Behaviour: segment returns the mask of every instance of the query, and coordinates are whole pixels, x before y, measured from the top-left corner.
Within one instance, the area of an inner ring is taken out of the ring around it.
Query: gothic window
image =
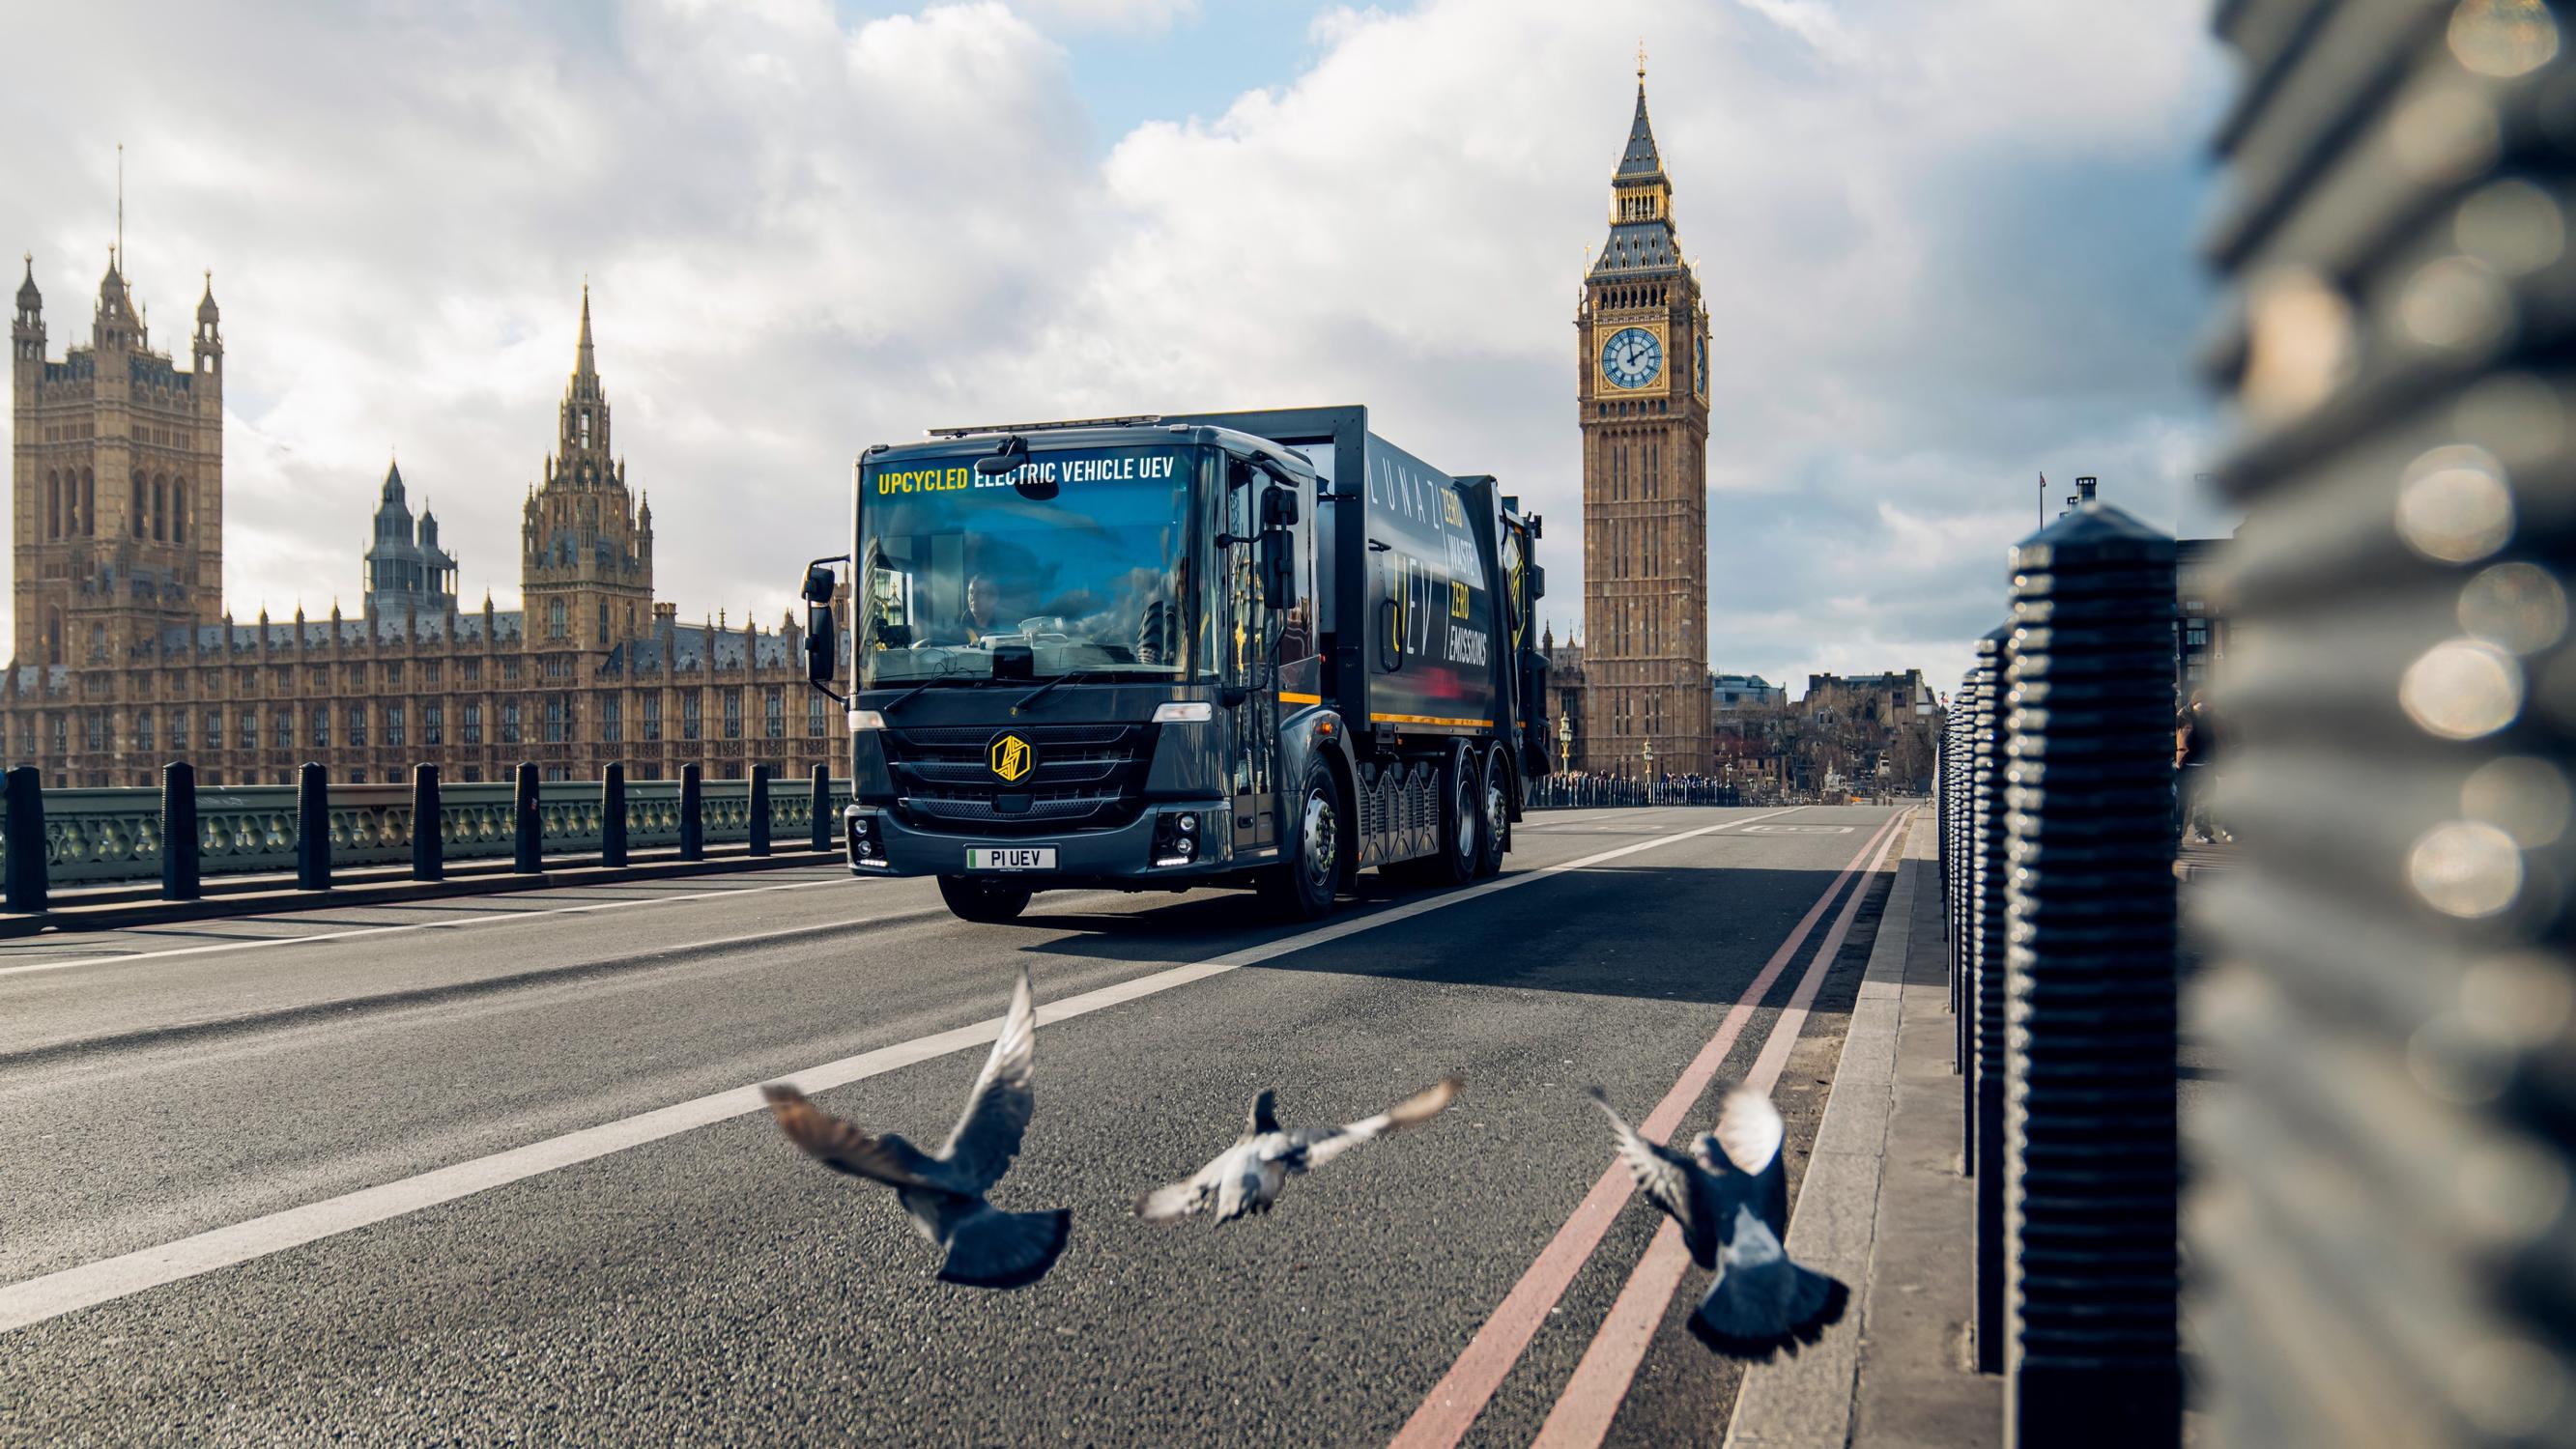
[[[585,408],[578,413],[578,439],[579,445],[586,448],[591,444],[591,418],[589,410]]]
[[[173,489],[170,538],[172,542],[185,542],[187,525],[187,481],[183,478],[173,479]]]
[[[544,709],[544,742],[552,744],[565,743],[567,736],[566,701],[560,696],[547,696]]]
[[[548,601],[548,629],[551,637],[561,637],[566,633],[567,611],[565,601],[558,598]]]
[[[152,536],[155,541],[166,541],[168,481],[166,477],[156,476],[153,483],[153,503]]]
[[[422,718],[424,744],[431,746],[443,745],[443,704],[438,702],[428,702],[423,705]]]
[[[81,494],[78,509],[80,521],[77,531],[84,534],[95,535],[95,483],[94,470],[85,468],[82,472]]]
[[[190,716],[186,710],[173,711],[170,719],[169,744],[174,754],[188,750]]]
[[[470,685],[479,684],[481,677],[481,660],[476,658],[468,658],[461,661],[461,677],[464,683]]]
[[[806,733],[809,738],[824,738],[828,729],[828,718],[826,708],[826,698],[818,691],[811,691],[808,696],[807,725]]]
[[[144,537],[147,521],[146,510],[146,479],[138,474],[131,481],[131,528],[134,538]]]
[[[136,732],[137,750],[148,755],[157,749],[155,734],[155,716],[150,710],[139,712],[136,722]]]
[[[785,734],[783,691],[775,686],[765,690],[764,707],[764,737],[772,740],[784,738]]]
[[[483,741],[482,706],[476,702],[469,702],[462,705],[461,728],[462,743],[469,745],[480,745]]]
[[[353,747],[364,748],[368,742],[368,722],[367,707],[363,704],[350,704],[347,715],[348,744]]]
[[[743,737],[743,711],[742,690],[736,686],[722,690],[724,739],[736,740]]]
[[[329,748],[331,732],[329,711],[327,706],[316,706],[311,712],[311,725],[310,744],[317,749]]]
[[[62,481],[56,473],[49,472],[47,476],[48,518],[48,537],[59,538],[63,532],[63,521],[62,514],[63,492]]]
[[[521,661],[517,656],[509,656],[502,660],[502,677],[504,682],[514,683],[521,678]]]
[[[658,742],[662,740],[662,701],[658,691],[644,694],[642,701],[642,717],[643,739],[647,742]]]
[[[384,731],[384,742],[388,747],[399,748],[406,746],[406,711],[404,705],[390,704],[384,707],[383,721]]]
[[[622,723],[622,700],[612,694],[602,701],[602,721],[601,732],[603,742],[614,744],[623,742]]]
[[[50,717],[52,754],[58,757],[68,753],[68,721],[66,715],[56,714]]]
[[[695,741],[702,737],[702,712],[701,691],[694,688],[682,692],[682,740]]]
[[[500,744],[519,744],[521,737],[521,709],[519,700],[513,699],[502,702],[501,733]]]

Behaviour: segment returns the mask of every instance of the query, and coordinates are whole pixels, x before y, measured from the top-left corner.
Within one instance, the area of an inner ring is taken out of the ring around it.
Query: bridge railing
[[[52,888],[116,886],[160,880],[168,897],[188,898],[200,876],[327,873],[333,867],[411,866],[430,878],[447,862],[605,857],[618,864],[628,849],[697,852],[706,844],[744,844],[765,855],[771,840],[803,841],[814,849],[832,849],[840,810],[850,801],[850,781],[816,773],[784,788],[760,765],[749,778],[703,781],[692,765],[676,780],[628,781],[615,766],[601,781],[537,781],[528,765],[511,781],[446,784],[427,766],[411,784],[332,784],[312,765],[297,785],[197,786],[190,766],[168,766],[164,788],[44,789],[35,769],[8,772],[5,829],[0,829],[0,874],[10,911],[42,910]],[[415,839],[422,801],[434,802],[438,827],[427,843]],[[308,807],[318,803],[319,837],[302,829]],[[174,820],[187,835],[176,849],[168,838]],[[608,830],[612,809],[623,830]]]
[[[1713,780],[1670,778],[1649,782],[1628,778],[1559,773],[1529,783],[1523,804],[1530,809],[1563,809],[1656,806],[1731,806],[1748,802],[1743,788]]]

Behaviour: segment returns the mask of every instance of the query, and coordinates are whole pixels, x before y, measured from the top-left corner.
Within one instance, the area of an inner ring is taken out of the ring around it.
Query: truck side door
[[[1276,844],[1277,640],[1279,621],[1265,605],[1260,575],[1260,547],[1251,540],[1261,532],[1258,477],[1238,463],[1228,466],[1224,531],[1236,541],[1223,548],[1225,590],[1230,617],[1219,647],[1224,655],[1224,682],[1241,691],[1241,703],[1232,709],[1234,849],[1238,857]]]

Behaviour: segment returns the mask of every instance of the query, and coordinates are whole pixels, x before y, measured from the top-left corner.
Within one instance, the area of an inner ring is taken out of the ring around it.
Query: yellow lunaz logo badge
[[[1028,774],[1033,763],[1031,746],[1017,734],[1006,734],[994,741],[989,748],[989,764],[993,772],[1005,782],[1016,782]]]

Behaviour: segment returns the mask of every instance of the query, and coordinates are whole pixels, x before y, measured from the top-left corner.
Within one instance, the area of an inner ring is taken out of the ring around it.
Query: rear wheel
[[[1461,885],[1476,878],[1485,848],[1485,774],[1478,755],[1463,745],[1455,750],[1441,774],[1440,849],[1424,864],[1425,873],[1432,884]]]
[[[1509,788],[1508,765],[1500,747],[1486,753],[1482,772],[1485,827],[1476,875],[1489,878],[1499,873],[1505,853],[1510,849]]]
[[[1264,899],[1279,913],[1295,920],[1313,920],[1330,913],[1335,906],[1345,850],[1343,816],[1339,792],[1329,766],[1320,758],[1309,760],[1289,821],[1291,830],[1286,859],[1263,873],[1259,886]]]
[[[1024,909],[1034,893],[1031,887],[1001,881],[959,876],[940,876],[937,883],[943,900],[956,917],[976,923],[1004,923],[1015,919]]]

